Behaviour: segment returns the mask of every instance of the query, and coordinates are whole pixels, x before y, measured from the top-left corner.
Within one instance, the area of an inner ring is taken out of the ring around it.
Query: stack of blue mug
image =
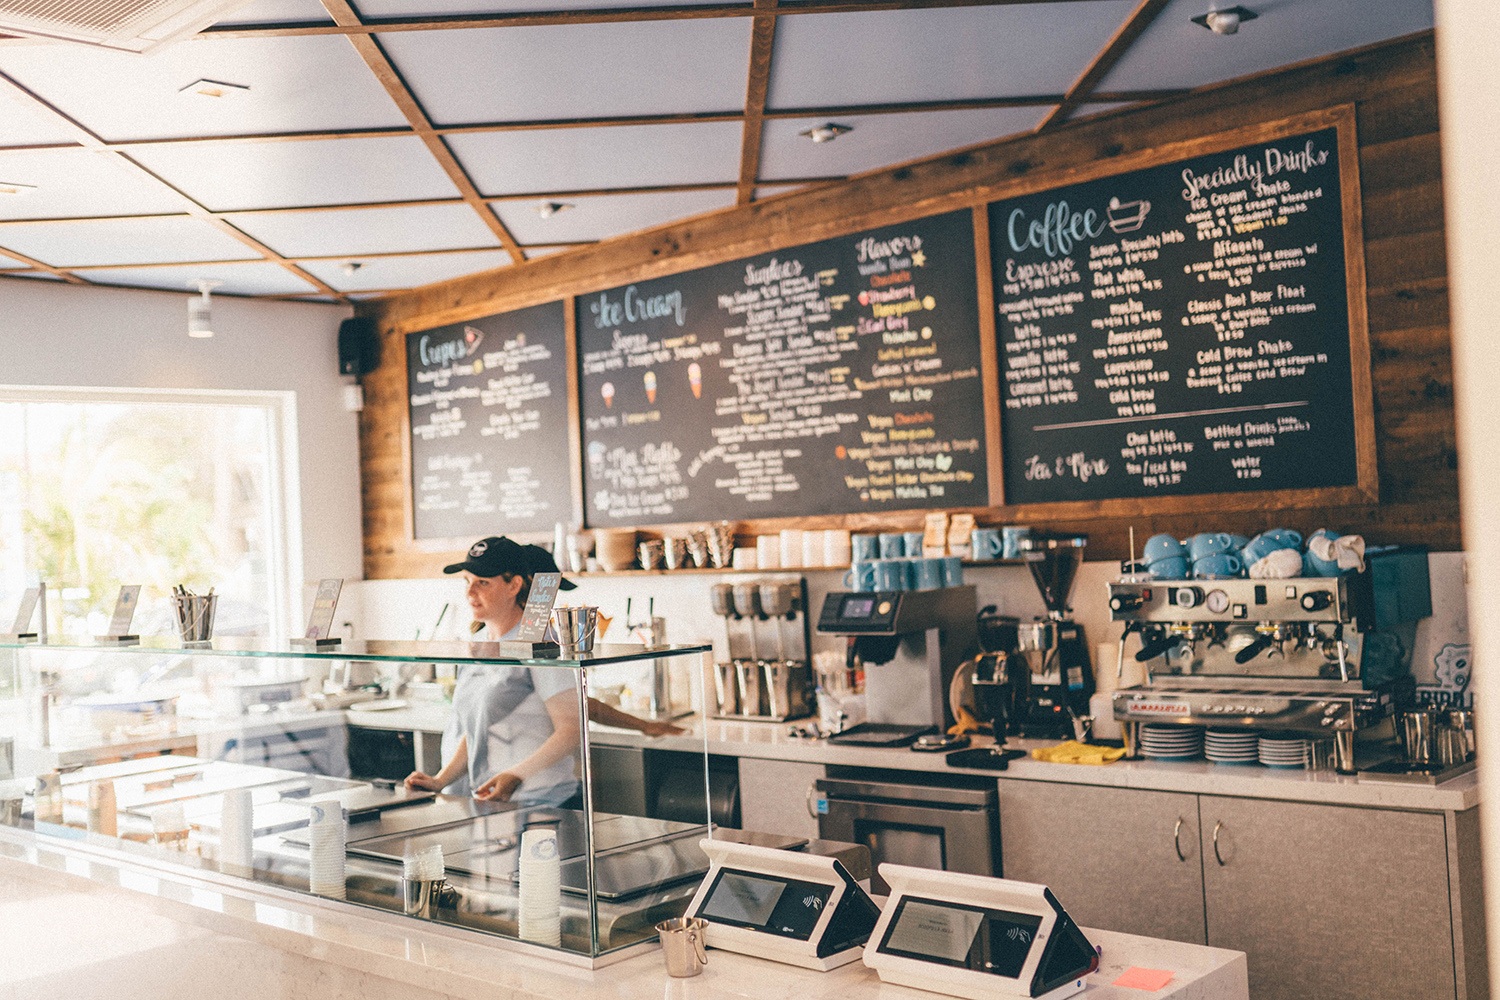
[[[851,536],[851,566],[844,578],[844,585],[853,591],[880,592],[931,590],[963,585],[962,562],[958,556],[926,557],[923,550],[924,532],[915,531],[902,533],[856,534]]]
[[[1338,566],[1302,552],[1303,539],[1300,533],[1285,527],[1264,531],[1253,538],[1221,532],[1203,532],[1182,541],[1168,534],[1158,534],[1148,540],[1143,551],[1144,562],[1152,576],[1158,579],[1229,579],[1247,576],[1250,567],[1276,552],[1283,550],[1295,551],[1304,564],[1299,571],[1277,575],[1337,575]],[[1326,528],[1314,535],[1333,535]]]

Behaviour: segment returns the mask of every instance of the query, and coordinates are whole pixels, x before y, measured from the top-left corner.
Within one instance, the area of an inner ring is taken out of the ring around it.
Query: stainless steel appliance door
[[[872,891],[884,895],[890,889],[878,874],[878,864],[885,862],[983,875],[995,875],[992,845],[994,816],[984,809],[947,809],[828,797],[827,813],[819,817],[819,836],[823,839],[863,844],[869,848],[877,870],[872,876]]]

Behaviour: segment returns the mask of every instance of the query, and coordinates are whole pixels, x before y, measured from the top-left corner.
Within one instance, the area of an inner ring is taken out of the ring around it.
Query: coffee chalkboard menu
[[[1355,486],[1360,481],[1355,360],[1363,360],[1368,349],[1351,351],[1351,315],[1345,240],[1347,186],[1356,183],[1353,163],[1341,163],[1338,127],[1322,127],[990,204],[990,243],[997,308],[1005,503],[1018,504]],[[1361,314],[1354,343],[1365,344]]]
[[[597,526],[984,505],[988,496],[972,213],[962,211],[873,230],[578,297],[577,308],[586,519]]]
[[[467,538],[551,529],[557,521],[571,521],[564,303],[555,302],[406,335],[414,538],[421,539]]]

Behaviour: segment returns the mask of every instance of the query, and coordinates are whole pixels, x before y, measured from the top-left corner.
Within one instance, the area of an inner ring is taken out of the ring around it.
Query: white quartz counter
[[[147,870],[130,863],[8,833],[0,835],[0,913],[5,914],[7,963],[0,970],[0,994],[20,1000],[61,996],[108,996],[115,1000],[216,1000],[258,995],[313,1000],[355,995],[367,1000],[428,1000],[443,996],[504,1000],[933,1000],[936,994],[883,984],[859,962],[825,974],[713,950],[704,974],[687,980],[669,979],[656,946],[599,970],[579,969],[545,956],[507,950],[478,935],[330,901],[265,892],[248,883],[226,884],[195,876]],[[1080,996],[1094,1000],[1128,1000],[1146,996],[1176,1000],[1249,1000],[1244,953],[1102,931],[1084,931],[1102,951],[1101,966]],[[1166,987],[1153,993],[1109,985],[1131,965],[1176,973]]]

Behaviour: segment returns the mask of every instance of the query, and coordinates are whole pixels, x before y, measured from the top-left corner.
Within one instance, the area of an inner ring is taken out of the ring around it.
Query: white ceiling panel
[[[396,17],[505,14],[523,11],[582,10],[632,7],[669,6],[718,3],[722,0],[525,0],[524,4],[514,0],[485,3],[466,0],[363,0],[358,6],[360,12],[366,19]]]
[[[581,190],[691,183],[734,182],[738,176],[743,126],[738,122],[625,126],[605,128],[552,129],[455,135],[446,139],[482,193],[489,195],[556,190]]]
[[[829,142],[816,143],[798,133],[824,123],[823,119],[778,119],[766,121],[763,132],[760,177],[767,182],[785,178],[854,174],[1030,130],[1041,122],[1051,108],[1031,107],[839,117],[835,120],[854,129]]]
[[[351,292],[375,289],[404,288],[430,284],[509,265],[511,261],[510,256],[502,250],[460,253],[353,259],[362,265],[351,275],[344,272],[344,262],[324,261],[310,261],[301,266],[338,290]]]
[[[1260,17],[1242,24],[1235,35],[1218,35],[1189,20],[1219,5],[1203,0],[1174,0],[1102,81],[1099,88],[1103,91],[1188,87],[1221,81],[1434,27],[1431,0],[1277,0],[1246,3]]]
[[[149,57],[81,45],[47,44],[0,47],[0,69],[104,138],[111,140],[406,125],[400,113],[346,39],[334,35],[245,39],[194,38],[172,45]],[[177,93],[200,78],[251,87],[250,92],[230,98],[211,98]]]
[[[508,121],[703,111],[743,110],[751,26],[749,18],[708,19],[526,27],[457,31],[417,31],[386,34],[381,41],[429,115],[437,123]]]
[[[778,19],[768,99],[770,108],[787,108],[1064,93],[1136,6],[1135,0],[1095,0],[1084,3],[1052,3],[789,16]]]
[[[233,214],[226,216],[233,224],[282,255],[292,257],[339,255],[352,257],[368,253],[394,253],[467,247],[499,246],[498,240],[469,206],[460,204],[320,211],[297,213]]]
[[[55,218],[141,214],[180,213],[186,209],[183,200],[158,184],[109,156],[75,148],[63,149],[0,152],[0,181],[34,185],[36,190],[20,197],[0,197],[0,219]]]
[[[92,282],[196,292],[196,281],[200,279],[222,281],[212,292],[248,295],[293,295],[317,291],[316,286],[304,280],[277,264],[265,262],[207,264],[153,268],[97,270],[79,269],[76,273]]]
[[[199,143],[141,147],[131,150],[132,157],[213,211],[390,201],[403,201],[458,197],[458,191],[422,143],[415,136],[400,136],[299,141],[219,144]]]
[[[528,261],[568,251],[576,248],[567,246],[540,246],[536,247],[524,247]]]
[[[593,196],[576,200],[577,207],[543,219],[529,203],[512,202],[500,203],[492,207],[521,244],[597,240],[649,228],[708,211],[733,206],[736,196],[733,190]]]
[[[61,223],[20,223],[0,226],[0,245],[51,265],[61,267],[77,267],[93,265],[165,263],[181,261],[243,259],[253,255],[254,251],[206,222],[188,217],[169,217],[126,220],[95,220]]]
[[[76,141],[73,132],[62,125],[53,116],[37,108],[34,103],[15,95],[7,89],[0,89],[0,145],[19,145],[68,142]]]
[[[215,23],[221,25],[299,22],[312,22],[333,23],[325,8],[316,0],[258,0]]]
[[[756,200],[760,200],[803,189],[806,185],[764,185],[758,186],[753,190],[753,195]]]

